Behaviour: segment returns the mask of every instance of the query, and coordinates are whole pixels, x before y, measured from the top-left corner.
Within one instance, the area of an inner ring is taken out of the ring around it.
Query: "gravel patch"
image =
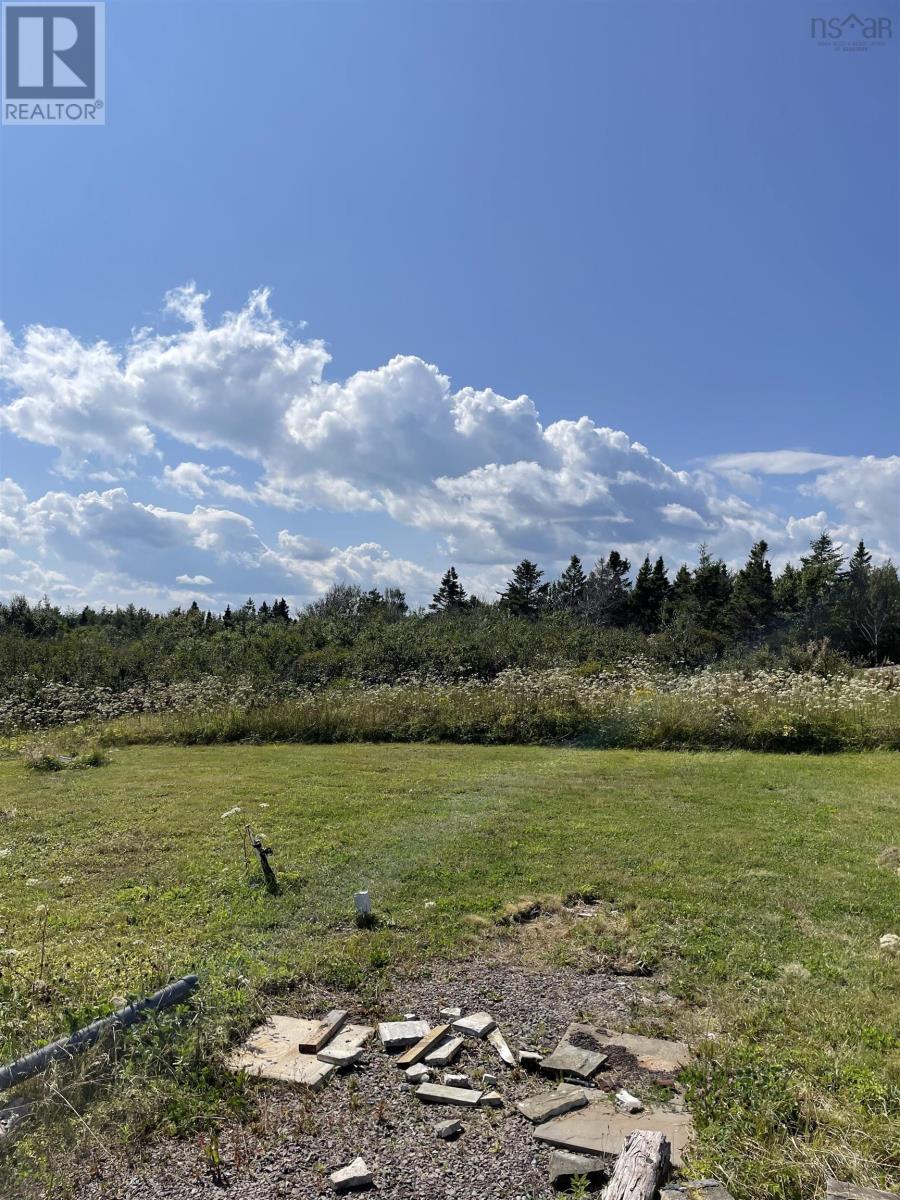
[[[489,1042],[470,1037],[450,1070],[467,1074],[476,1088],[485,1072],[496,1075],[503,1108],[474,1110],[422,1104],[376,1038],[368,1045],[361,1064],[334,1077],[324,1090],[311,1096],[294,1087],[264,1082],[258,1084],[260,1115],[251,1128],[236,1122],[224,1127],[219,1140],[221,1175],[218,1183],[198,1143],[165,1141],[145,1149],[142,1160],[109,1168],[78,1191],[78,1200],[185,1200],[189,1198],[244,1200],[300,1199],[334,1194],[327,1176],[361,1155],[374,1177],[374,1187],[360,1194],[392,1200],[540,1200],[554,1195],[547,1180],[550,1149],[534,1142],[531,1123],[515,1111],[515,1102],[554,1086],[546,1077],[505,1066]],[[436,1025],[440,1008],[458,1005],[466,1012],[486,1010],[495,1018],[514,1052],[527,1047],[549,1052],[572,1020],[583,1020],[614,1028],[627,1028],[635,1007],[649,1003],[637,983],[621,976],[529,968],[514,962],[429,964],[420,976],[395,979],[377,1001],[377,1011],[359,1007],[359,997],[312,990],[291,995],[291,1010],[318,1013],[333,1007],[350,1008],[351,1020],[381,1021],[412,1012]],[[635,1073],[626,1065],[600,1072],[597,1085],[608,1093],[635,1083]],[[453,1140],[442,1139],[435,1130],[450,1119],[460,1119],[464,1131]],[[273,1011],[285,1011],[285,996],[272,1001]]]

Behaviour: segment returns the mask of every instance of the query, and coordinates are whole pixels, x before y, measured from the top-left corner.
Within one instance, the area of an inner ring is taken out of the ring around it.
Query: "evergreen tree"
[[[514,568],[512,579],[508,581],[506,589],[500,595],[500,606],[511,614],[532,619],[538,615],[546,603],[548,588],[548,584],[540,582],[544,573],[531,560],[525,559]]]
[[[451,565],[442,577],[439,588],[433,597],[429,608],[436,612],[457,612],[466,606],[467,598],[466,593],[459,581],[455,567]]]
[[[234,617],[230,605],[226,605],[223,615],[223,626],[227,629],[233,628],[234,624]]]
[[[752,546],[747,562],[735,578],[728,610],[728,625],[739,638],[755,638],[767,631],[771,626],[775,612],[775,597],[771,566],[766,556],[769,545],[763,539]]]
[[[272,617],[274,621],[286,624],[290,622],[290,615],[287,601],[282,597],[274,603],[272,607]]]
[[[707,547],[704,543],[699,549],[698,563],[693,573],[691,590],[696,620],[699,627],[711,631],[717,631],[725,626],[727,609],[731,593],[731,579],[726,565],[721,559],[713,560]]]
[[[576,555],[572,555],[569,563],[559,579],[551,586],[549,598],[553,608],[560,611],[574,612],[580,609],[584,601],[587,581],[580,558]]]
[[[628,575],[630,563],[615,550],[611,550],[607,557],[599,559],[588,576],[583,605],[584,614],[591,621],[601,625],[624,625],[627,621],[631,585]]]
[[[834,632],[838,617],[837,613],[843,556],[828,532],[824,531],[810,543],[810,554],[801,558],[798,583],[799,616],[800,632],[804,637],[821,638]]]

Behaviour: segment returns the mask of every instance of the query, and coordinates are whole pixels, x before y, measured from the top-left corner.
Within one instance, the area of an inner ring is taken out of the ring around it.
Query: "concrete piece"
[[[427,1067],[421,1063],[417,1063],[407,1069],[405,1073],[406,1078],[410,1083],[417,1084],[427,1083],[431,1081],[431,1073]]]
[[[588,1080],[603,1064],[607,1060],[607,1055],[573,1045],[564,1039],[551,1054],[541,1061],[540,1068],[543,1073],[574,1075]]]
[[[849,1183],[844,1183],[834,1180],[827,1180],[826,1185],[826,1195],[829,1200],[898,1200],[898,1194],[869,1188]]]
[[[475,1036],[483,1039],[497,1024],[487,1012],[479,1012],[459,1019],[453,1022],[454,1031],[461,1034]]]
[[[358,1157],[346,1167],[340,1169],[331,1174],[329,1179],[336,1192],[342,1192],[370,1187],[373,1181],[372,1175],[362,1157]]]
[[[471,1087],[471,1083],[468,1075],[461,1073],[445,1073],[444,1080],[444,1085],[452,1087]]]
[[[495,1075],[486,1072],[482,1074],[481,1083],[485,1089],[491,1089],[496,1087],[498,1081]]]
[[[314,1024],[310,1030],[300,1037],[298,1048],[301,1053],[316,1054],[335,1036],[347,1020],[348,1014],[347,1010],[331,1010],[324,1018]]]
[[[676,1184],[671,1184],[662,1190],[660,1194],[660,1200],[732,1200],[731,1196],[717,1180],[710,1179],[706,1180],[693,1181]]]
[[[598,1154],[618,1156],[623,1150],[627,1135],[637,1130],[650,1130],[664,1133],[672,1145],[671,1158],[674,1166],[680,1165],[685,1151],[693,1136],[693,1122],[689,1114],[672,1112],[650,1108],[636,1115],[619,1112],[604,1098],[591,1099],[586,1106],[577,1111],[537,1126],[534,1131],[535,1138],[563,1149],[590,1154]]]
[[[354,894],[354,901],[357,914],[361,917],[368,917],[371,913],[371,899],[368,891],[361,891]]]
[[[511,1050],[503,1034],[499,1028],[495,1028],[488,1032],[487,1037],[488,1041],[496,1051],[503,1062],[507,1065],[512,1067],[516,1067],[516,1059]]]
[[[558,1189],[568,1188],[574,1176],[582,1176],[592,1180],[606,1176],[607,1172],[605,1160],[597,1157],[557,1150],[551,1153],[549,1165],[549,1176],[551,1184]]]
[[[689,1048],[685,1043],[621,1033],[603,1034],[595,1030],[593,1035],[601,1046],[621,1049],[635,1058],[638,1066],[652,1072],[676,1074],[691,1063],[692,1056]]]
[[[418,1062],[434,1049],[447,1037],[450,1027],[447,1023],[432,1029],[423,1037],[396,1059],[396,1064],[401,1067],[408,1067]]]
[[[335,1065],[320,1061],[313,1055],[301,1054],[297,1048],[301,1039],[309,1034],[309,1027],[318,1023],[285,1016],[274,1016],[263,1025],[254,1030],[242,1046],[232,1053],[228,1060],[229,1070],[244,1071],[251,1075],[301,1084],[315,1090],[322,1086],[335,1071]]]
[[[419,1019],[417,1013],[414,1012],[404,1013],[404,1021],[413,1021]]]
[[[553,1091],[546,1092],[527,1098],[516,1105],[517,1110],[529,1120],[536,1124],[546,1121],[587,1105],[587,1096],[583,1088],[565,1084]]]
[[[378,1035],[385,1050],[389,1052],[406,1048],[415,1044],[429,1032],[431,1026],[425,1021],[414,1020],[410,1021],[383,1022],[378,1025]]]
[[[458,1088],[436,1084],[424,1084],[416,1089],[416,1095],[422,1102],[473,1107],[477,1106],[481,1098],[482,1093],[473,1089]]]
[[[636,1113],[642,1111],[644,1106],[640,1099],[623,1088],[616,1092],[615,1099],[621,1108],[630,1113]]]
[[[439,1123],[435,1128],[435,1132],[438,1137],[445,1140],[450,1140],[455,1138],[463,1132],[463,1124],[458,1120],[450,1120]]]
[[[462,1017],[464,1011],[459,1007],[446,1007],[441,1009],[439,1014],[444,1021],[452,1022]]]
[[[544,1056],[540,1052],[531,1050],[521,1050],[518,1057],[519,1064],[523,1069],[532,1070],[538,1068]]]
[[[458,1055],[463,1045],[463,1037],[456,1037],[442,1044],[436,1049],[426,1055],[424,1061],[427,1065],[438,1067],[449,1065]]]
[[[337,1066],[345,1066],[357,1062],[361,1058],[364,1045],[374,1035],[374,1027],[350,1024],[344,1027],[323,1049],[318,1052],[317,1057],[320,1061],[333,1064]]]
[[[493,1090],[482,1094],[480,1101],[481,1107],[488,1107],[497,1108],[502,1107],[504,1103],[502,1095],[498,1092]]]

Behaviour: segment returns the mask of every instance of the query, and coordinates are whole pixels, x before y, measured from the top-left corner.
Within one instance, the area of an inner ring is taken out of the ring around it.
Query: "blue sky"
[[[63,603],[139,601],[161,609],[196,596],[210,605],[281,592],[301,603],[336,579],[404,587],[419,600],[451,558],[474,589],[490,592],[524,553],[552,572],[574,551],[590,561],[612,546],[689,561],[701,540],[734,563],[762,536],[778,561],[798,555],[824,524],[846,543],[862,536],[881,557],[899,553],[900,258],[898,174],[900,3],[884,0],[896,36],[863,52],[837,51],[810,38],[810,18],[849,12],[834,3],[707,0],[272,3],[267,0],[112,0],[107,5],[107,124],[101,128],[4,128],[0,134],[0,314],[4,320],[0,591],[46,592]]]

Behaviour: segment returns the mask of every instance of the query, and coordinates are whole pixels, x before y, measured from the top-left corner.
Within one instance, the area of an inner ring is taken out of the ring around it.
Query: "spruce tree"
[[[584,572],[581,560],[577,555],[572,555],[568,565],[558,580],[552,586],[550,590],[550,598],[553,607],[558,610],[572,612],[577,611],[583,605],[587,583],[587,578]]]
[[[627,623],[631,584],[628,575],[630,563],[615,550],[611,550],[607,557],[599,559],[588,576],[583,605],[583,610],[588,619],[602,625],[623,625]]]
[[[772,623],[775,611],[775,597],[771,566],[766,556],[769,545],[762,539],[752,547],[746,563],[735,578],[728,610],[728,623],[733,632],[740,638],[755,638],[767,631]]]
[[[512,614],[532,619],[536,617],[545,605],[549,588],[547,583],[541,583],[543,573],[532,560],[525,559],[514,568],[512,579],[508,581],[506,589],[500,595],[500,606]]]
[[[438,591],[433,596],[430,609],[436,612],[456,612],[465,607],[467,599],[465,591],[459,581],[455,567],[451,565],[442,577]]]

